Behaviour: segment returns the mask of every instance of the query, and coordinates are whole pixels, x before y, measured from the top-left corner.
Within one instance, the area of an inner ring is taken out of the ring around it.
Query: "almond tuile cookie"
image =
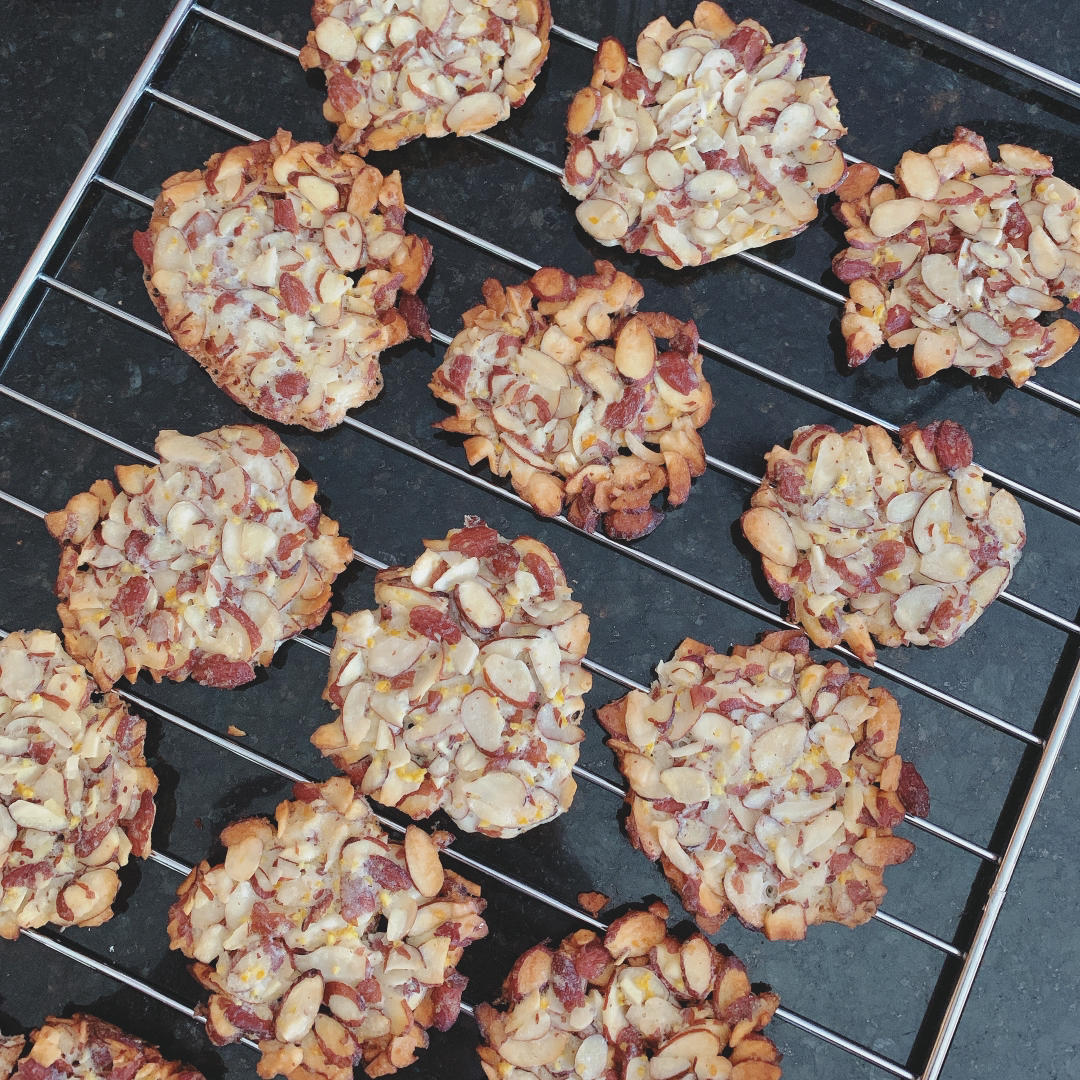
[[[390,841],[363,798],[344,777],[336,777],[322,784],[296,783],[293,800],[278,805],[275,826],[262,817],[242,820],[224,829],[225,863],[212,867],[204,860],[182,883],[167,926],[171,945],[193,961],[191,973],[212,995],[201,1009],[210,1041],[220,1046],[248,1037],[258,1041],[262,1057],[256,1069],[262,1078],[281,1075],[302,1080],[349,1080],[360,1062],[370,1078],[392,1073],[416,1061],[415,1050],[427,1048],[429,1026],[447,1030],[457,1017],[467,979],[455,970],[465,947],[486,935],[480,887],[441,867],[438,848],[451,840],[449,834],[429,835],[410,825],[402,844]]]
[[[807,638],[799,630],[766,634],[758,645],[733,647],[729,656],[686,638],[669,662],[659,664],[650,693],[635,691],[597,711],[629,787],[627,829],[632,844],[662,866],[666,877],[704,933],[715,933],[732,914],[770,939],[802,940],[809,925],[835,921],[853,927],[870,920],[884,896],[883,870],[912,856],[914,844],[891,833],[907,809],[924,815],[930,809],[926,788],[914,767],[895,752],[901,716],[895,698],[835,661],[825,665],[810,662]]]
[[[913,424],[902,427],[900,451],[881,427],[857,425],[842,435],[826,424],[797,428],[789,450],[776,445],[765,457],[768,469],[741,520],[743,534],[761,556],[765,576],[775,595],[789,603],[788,618],[801,624],[816,646],[833,647],[845,641],[863,662],[872,666],[876,658],[874,640],[886,646],[915,645],[947,646],[963,635],[1008,583],[1027,539],[1020,503],[1007,491],[992,487],[973,460],[973,445],[965,428],[946,419],[920,428]]]
[[[346,773],[361,792],[419,819],[443,809],[462,830],[500,837],[516,836],[567,811],[577,787],[572,772],[584,734],[579,723],[592,678],[580,665],[589,643],[589,620],[572,596],[557,556],[545,545],[525,535],[509,542],[478,518],[467,518],[464,528],[451,531],[444,540],[424,540],[425,551],[411,567],[390,567],[376,574],[375,609],[333,617],[339,631],[331,653],[329,681],[324,696],[339,712],[336,720],[316,730],[311,741]]]
[[[6,1036],[0,1035],[0,1080],[6,1080],[10,1077],[23,1050],[26,1040],[23,1035]]]
[[[289,132],[280,130],[275,137],[213,155],[204,171],[180,172],[164,181],[147,230],[133,234],[148,291],[175,343],[197,360],[221,389],[242,405],[264,418],[319,431],[342,423],[347,411],[375,397],[382,387],[379,354],[413,335],[430,341],[426,308],[415,294],[427,275],[432,255],[429,241],[404,231],[405,204],[397,171],[385,176],[358,158],[312,142],[294,143]]]
[[[711,388],[703,376],[696,325],[662,313],[637,311],[645,292],[640,284],[605,261],[596,261],[594,274],[577,277],[554,267],[542,268],[520,286],[504,286],[492,278],[484,283],[485,302],[464,314],[465,329],[455,337],[429,385],[436,397],[454,406],[457,414],[435,426],[467,436],[465,449],[470,465],[485,459],[496,476],[510,476],[512,486],[543,516],[555,516],[565,508],[571,522],[591,533],[599,524],[614,539],[636,539],[651,532],[664,517],[650,502],[666,488],[669,505],[680,506],[688,497],[692,479],[705,471],[705,453],[698,430],[707,422],[712,406]]]
[[[775,47],[767,30],[753,19],[735,23],[720,6],[706,1],[698,4],[692,20],[675,27],[664,16],[648,24],[637,38],[637,67],[631,63],[621,42],[609,36],[599,44],[590,85],[577,93],[569,108],[567,122],[569,148],[563,178],[565,190],[582,202],[575,214],[583,230],[600,243],[657,257],[663,265],[677,269],[704,263],[799,234],[818,215],[817,198],[841,184],[846,166],[836,142],[844,133],[828,76],[801,78],[807,50],[799,37]]]
[[[15,939],[21,930],[51,924],[62,926],[98,926],[113,915],[111,904],[121,884],[117,872],[133,854],[144,859],[150,855],[158,780],[144,758],[145,721],[130,712],[116,693],[101,694],[86,670],[65,652],[56,634],[42,630],[10,633],[0,644],[0,937]]]
[[[165,1059],[157,1047],[127,1033],[120,1028],[87,1014],[76,1013],[70,1018],[48,1017],[44,1025],[31,1034],[31,1048],[13,1074],[13,1080],[45,1080],[50,1077],[65,1077],[75,1080],[203,1080],[203,1075],[191,1066]]]
[[[836,215],[847,227],[845,238],[850,246],[833,259],[833,271],[850,289],[841,325],[850,366],[861,366],[882,343],[897,349],[913,344],[915,373],[921,379],[953,366],[973,376],[1006,377],[1019,387],[1039,369],[1057,362],[1078,340],[1080,329],[1064,318],[1043,326],[1040,315],[1061,309],[1063,297],[1073,310],[1080,310],[1080,191],[1054,174],[1051,158],[1027,147],[1001,143],[998,162],[991,159],[982,136],[959,126],[952,141],[923,153],[905,151],[896,170],[896,184],[878,183],[879,173],[871,164],[856,164],[840,189]]]
[[[323,107],[324,117],[337,126],[337,145],[363,155],[372,150],[389,150],[421,136],[467,135],[489,128],[510,116],[511,108],[522,105],[535,86],[535,79],[548,54],[551,13],[548,0],[315,0],[310,13],[315,25],[298,57],[305,70],[321,68],[326,74],[328,98]]]
[[[351,546],[315,501],[316,483],[297,480],[298,460],[273,432],[260,425],[235,425],[192,436],[163,430],[154,442],[160,464],[116,467],[118,487],[101,479],[44,520],[63,550],[56,586],[67,649],[89,667],[99,685],[108,690],[122,676],[133,682],[143,668],[156,680],[193,678],[204,685],[231,688],[255,679],[254,664],[268,665],[280,643],[320,623],[329,609],[332,582],[351,560]]]
[[[614,921],[604,935],[581,929],[554,946],[539,944],[519,957],[504,983],[501,1003],[477,1006],[476,1016],[484,1041],[478,1051],[487,1080],[533,1077],[542,1080],[571,1076],[586,1080],[616,1077],[641,1080],[651,1077],[725,1078],[729,1080],[780,1080],[780,1051],[763,1032],[779,1005],[776,993],[753,991],[743,964],[736,957],[720,952],[699,933],[682,941],[668,932],[664,905],[655,905],[649,910],[634,910]]]

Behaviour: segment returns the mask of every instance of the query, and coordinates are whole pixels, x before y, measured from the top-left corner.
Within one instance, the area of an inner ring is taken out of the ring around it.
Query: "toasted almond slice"
[[[744,534],[753,547],[769,560],[782,566],[795,567],[798,561],[798,553],[791,529],[784,517],[775,511],[764,507],[755,507],[743,514],[741,521]]]
[[[428,898],[436,896],[443,889],[444,873],[440,860],[438,851],[427,832],[411,824],[406,830],[404,840],[404,847],[406,862],[409,874],[421,895]]]
[[[920,198],[907,197],[887,201],[878,205],[870,215],[869,227],[876,236],[884,238],[896,236],[910,227],[918,218],[923,210],[924,203]]]
[[[636,381],[647,377],[652,373],[656,358],[656,346],[654,338],[644,320],[639,316],[634,316],[626,322],[616,338],[614,362],[620,373],[625,377]]]

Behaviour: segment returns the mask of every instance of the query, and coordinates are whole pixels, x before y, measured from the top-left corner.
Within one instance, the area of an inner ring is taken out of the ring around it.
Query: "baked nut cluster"
[[[32,1033],[30,1051],[13,1073],[13,1080],[44,1080],[61,1077],[77,1080],[203,1080],[202,1074],[190,1066],[165,1059],[156,1047],[128,1034],[118,1027],[90,1015],[76,1013],[70,1018],[49,1017],[43,1026]],[[0,1048],[0,1077],[4,1076],[4,1051]]]
[[[655,256],[672,269],[693,266],[801,233],[817,215],[817,196],[835,189],[844,176],[845,162],[836,142],[844,133],[828,77],[801,78],[807,49],[798,37],[774,48],[768,31],[752,19],[735,24],[718,4],[698,3],[693,20],[675,27],[663,16],[647,25],[637,39],[637,67],[632,65],[623,46],[613,37],[600,42],[590,86],[578,92],[569,109],[567,125],[569,148],[563,178],[564,188],[582,203],[576,211],[579,224],[596,241]]]
[[[25,1037],[21,1035],[9,1036],[5,1037],[0,1032],[0,1080],[7,1080],[13,1071],[25,1045]]]
[[[323,109],[326,119],[337,125],[337,145],[361,153],[391,149],[420,136],[466,135],[489,128],[509,116],[511,108],[523,104],[548,53],[551,16],[548,0],[314,0],[312,15],[315,26],[299,56],[304,69],[321,68],[326,74],[328,98]]]
[[[505,286],[490,278],[483,287],[485,303],[464,313],[465,329],[453,340],[429,387],[438,398],[454,406],[457,414],[436,425],[469,436],[464,446],[470,465],[486,459],[495,475],[509,475],[514,488],[543,516],[555,516],[564,509],[572,523],[591,532],[601,522],[606,533],[618,539],[636,539],[652,531],[664,516],[649,503],[666,488],[670,505],[681,505],[689,495],[691,479],[705,471],[705,452],[697,430],[708,421],[713,395],[703,375],[696,325],[661,313],[636,311],[645,293],[640,284],[605,261],[597,261],[594,273],[576,278],[562,270],[545,266],[520,286]]]
[[[413,335],[430,339],[426,309],[415,295],[432,262],[429,242],[404,231],[405,206],[398,172],[385,176],[359,159],[313,142],[294,143],[289,132],[279,131],[273,139],[236,147],[211,157],[204,171],[180,172],[163,182],[148,229],[133,236],[149,293],[175,343],[194,357],[229,396],[261,417],[318,431],[342,423],[347,411],[375,397],[382,387],[379,354]]]
[[[657,907],[650,911],[634,911],[616,920],[602,937],[590,930],[579,930],[555,946],[539,945],[522,954],[504,983],[500,1009],[482,1003],[475,1012],[485,1043],[478,1049],[487,1080],[532,1077],[543,1080],[565,1077],[593,1080],[605,1078],[694,1077],[698,1080],[780,1080],[779,1051],[763,1031],[780,1003],[776,993],[754,993],[742,962],[719,952],[699,933],[681,942],[669,933]]]
[[[704,933],[714,933],[732,914],[770,939],[803,939],[809,926],[827,921],[856,926],[872,918],[886,892],[882,879],[884,867],[905,861],[915,851],[912,842],[891,833],[907,809],[925,815],[929,806],[925,785],[912,765],[895,753],[901,715],[894,697],[836,661],[823,665],[810,662],[807,639],[798,630],[767,634],[757,646],[735,646],[728,656],[687,638],[669,663],[661,663],[650,693],[635,691],[598,711],[629,787],[627,830],[633,845],[656,861]]]
[[[386,1075],[415,1061],[415,1050],[427,1047],[429,1026],[445,1030],[456,1020],[466,979],[455,970],[465,947],[487,934],[479,887],[442,868],[436,842],[416,826],[409,826],[403,844],[390,842],[365,801],[343,777],[320,784],[297,783],[294,800],[279,804],[275,827],[262,817],[240,821],[224,829],[225,862],[213,868],[204,860],[186,879],[171,910],[168,930],[171,944],[191,960],[194,977],[212,993],[204,1012],[208,1036],[218,1046],[249,1037],[260,1042],[259,1076],[350,1080],[354,1063],[363,1062],[369,1076]]]
[[[255,678],[254,663],[268,664],[281,642],[321,622],[329,608],[331,584],[352,558],[349,543],[315,502],[316,484],[295,479],[298,461],[273,432],[262,426],[236,425],[193,436],[163,430],[154,444],[161,464],[116,467],[119,490],[103,479],[45,518],[48,529],[63,547],[56,587],[68,651],[89,668],[99,685],[108,690],[122,675],[133,682],[142,668],[154,678],[193,679],[211,687],[236,687]]]
[[[0,644],[0,937],[15,939],[21,930],[46,924],[96,926],[112,917],[111,905],[119,887],[118,871],[132,855],[149,857],[157,778],[144,759],[145,722],[129,712],[115,693],[101,695],[84,668],[69,657],[55,634],[41,630],[11,633]]]
[[[1044,325],[1037,321],[1043,314],[1061,309],[1063,296],[1073,310],[1080,310],[1080,191],[1053,175],[1052,159],[1028,147],[1000,144],[998,162],[992,161],[982,136],[959,126],[952,142],[923,153],[905,151],[896,170],[896,184],[878,183],[879,172],[867,163],[855,166],[839,191],[838,217],[846,226],[847,249],[836,256],[832,269],[851,291],[841,324],[850,366],[860,366],[883,342],[896,349],[913,344],[915,372],[921,379],[954,366],[974,376],[1007,377],[1019,387],[1039,368],[1053,364],[1074,345],[1080,333],[1066,318]]]
[[[425,550],[411,567],[392,567],[377,573],[375,588],[377,609],[334,618],[337,629],[325,698],[339,711],[336,720],[316,730],[312,742],[344,771],[363,793],[419,819],[442,808],[461,829],[499,837],[515,836],[568,810],[576,788],[572,772],[584,734],[579,723],[592,677],[580,666],[589,642],[589,620],[572,596],[559,560],[547,546],[525,535],[509,542],[478,519],[467,519],[465,528],[451,531],[444,540],[424,540]]]
[[[797,428],[789,450],[776,445],[765,457],[767,469],[750,509],[742,515],[742,532],[762,557],[764,573],[775,595],[789,602],[789,619],[802,625],[815,645],[831,648],[844,640],[865,664],[875,663],[874,639],[885,646],[914,645],[946,646],[958,639],[1007,585],[1026,540],[1024,517],[1017,501],[1009,492],[993,488],[973,461],[972,441],[963,426],[947,419],[920,429],[913,424],[901,429],[901,450],[882,427],[858,425],[842,435],[826,424]]]

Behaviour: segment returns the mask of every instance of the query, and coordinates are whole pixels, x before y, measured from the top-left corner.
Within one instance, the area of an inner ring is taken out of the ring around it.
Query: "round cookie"
[[[170,945],[194,961],[191,973],[212,994],[204,1011],[208,1037],[219,1046],[248,1037],[260,1042],[259,1076],[350,1080],[359,1061],[373,1078],[414,1063],[416,1050],[428,1046],[427,1028],[448,1029],[456,1019],[466,978],[455,971],[465,946],[487,934],[479,887],[442,868],[435,840],[411,825],[402,844],[389,841],[367,804],[343,776],[321,784],[296,783],[295,798],[276,807],[276,828],[262,817],[243,820],[224,829],[225,863],[212,867],[204,860],[185,880],[169,913]]]
[[[777,597],[789,602],[789,619],[802,625],[816,646],[833,647],[845,641],[864,663],[872,665],[877,657],[873,640],[890,647],[904,644],[946,646],[959,638],[1007,585],[1026,541],[1024,517],[1018,502],[1009,492],[991,487],[973,460],[972,441],[963,426],[946,419],[921,429],[912,424],[902,428],[899,453],[887,431],[877,426],[856,426],[842,435],[826,424],[797,428],[789,450],[776,445],[766,456],[767,470],[741,521],[743,534],[761,555],[766,578]]]
[[[525,536],[509,542],[476,518],[440,541],[424,540],[425,551],[411,567],[392,567],[377,573],[375,591],[377,609],[334,618],[337,629],[325,698],[339,711],[336,720],[316,730],[312,742],[344,771],[363,793],[419,819],[443,809],[462,830],[509,838],[548,821],[567,810],[577,787],[571,773],[584,735],[579,723],[592,677],[580,667],[589,641],[589,620],[572,596],[558,558],[544,544]]]
[[[70,1018],[49,1017],[43,1026],[33,1032],[31,1049],[13,1074],[13,1080],[43,1080],[47,1077],[64,1077],[76,1080],[204,1080],[203,1075],[191,1066],[164,1059],[158,1048],[135,1037],[115,1026],[90,1015],[76,1013]]]
[[[143,859],[150,855],[157,778],[144,759],[145,722],[129,712],[116,693],[100,694],[84,668],[69,657],[55,634],[41,630],[11,633],[0,644],[0,937],[15,939],[21,930],[50,924],[96,926],[113,916],[111,906],[120,884],[117,872],[133,854]]]
[[[598,711],[629,787],[627,829],[632,844],[662,866],[666,876],[703,931],[713,933],[734,913],[747,928],[762,930],[769,939],[803,939],[809,925],[832,921],[855,927],[871,918],[884,896],[883,868],[909,859],[915,845],[891,832],[907,809],[925,815],[929,805],[925,786],[915,769],[895,752],[901,714],[893,697],[836,661],[825,665],[810,663],[807,639],[798,630],[767,634],[757,646],[734,646],[729,657],[687,638],[670,661],[657,666],[659,677],[648,694],[636,690]]]
[[[817,197],[838,187],[846,167],[836,142],[844,133],[828,77],[801,78],[807,49],[798,37],[775,48],[767,30],[752,19],[735,24],[718,5],[706,1],[697,5],[693,20],[674,28],[664,16],[648,24],[637,39],[638,67],[632,65],[623,46],[613,37],[600,42],[590,86],[579,91],[569,108],[567,124],[569,148],[563,178],[565,190],[582,202],[576,213],[580,226],[599,243],[655,256],[665,265],[679,270],[800,234],[817,215]]]
[[[350,545],[315,502],[316,484],[295,479],[299,462],[275,434],[262,426],[235,425],[193,436],[163,430],[154,443],[161,464],[116,467],[119,491],[106,479],[72,498],[64,509],[46,515],[46,524],[63,549],[56,587],[67,648],[107,690],[122,676],[133,681],[143,668],[156,680],[192,678],[206,686],[235,687],[255,678],[254,663],[268,665],[280,643],[320,623],[329,609],[331,584],[352,558]]]
[[[699,933],[681,942],[667,931],[663,904],[647,910],[632,911],[613,922],[603,937],[590,930],[579,930],[555,946],[539,945],[522,954],[505,981],[500,1008],[481,1003],[475,1014],[485,1043],[478,1050],[487,1080],[570,1077],[588,1080],[616,1077],[645,1080],[649,1077],[693,1077],[706,1080],[780,1080],[779,1050],[763,1032],[780,1003],[775,992],[754,993],[742,962],[717,950]]]
[[[1072,310],[1080,310],[1080,191],[1054,175],[1052,159],[1028,147],[1000,144],[998,163],[991,160],[982,136],[958,126],[951,143],[935,147],[925,154],[907,150],[896,169],[896,185],[878,182],[878,170],[867,164],[856,165],[838,191],[837,217],[847,226],[845,237],[850,247],[833,258],[833,270],[851,291],[841,325],[850,366],[860,366],[886,341],[892,349],[914,345],[914,369],[920,379],[954,366],[974,376],[1007,377],[1019,387],[1039,368],[1053,364],[1076,343],[1080,331],[1065,318],[1044,326],[1037,321],[1043,313],[1061,309],[1063,296]]]
[[[551,10],[546,0],[313,0],[312,15],[315,26],[299,56],[304,69],[321,68],[326,74],[328,98],[322,110],[326,119],[337,125],[337,146],[363,154],[371,150],[389,150],[420,136],[466,135],[489,128],[509,116],[511,107],[522,106],[548,53]]]
[[[464,313],[465,329],[455,337],[429,385],[436,397],[456,407],[456,416],[439,422],[440,428],[469,436],[464,446],[470,465],[485,459],[496,476],[510,475],[513,486],[542,516],[553,516],[565,509],[571,522],[591,533],[600,522],[608,536],[632,540],[650,533],[664,517],[649,504],[666,487],[670,505],[681,505],[689,495],[691,478],[704,472],[706,457],[698,430],[707,422],[712,406],[711,388],[703,376],[696,326],[662,313],[636,311],[644,293],[640,284],[605,261],[596,261],[594,274],[577,277],[552,267],[542,268],[521,285],[504,287],[493,278],[484,283],[485,303]]]
[[[430,340],[426,309],[415,295],[429,270],[432,250],[427,240],[404,232],[405,206],[398,172],[386,176],[354,155],[342,155],[315,142],[294,143],[288,131],[272,138],[211,156],[204,171],[180,172],[164,181],[147,230],[133,235],[148,291],[175,343],[195,358],[229,396],[261,417],[318,431],[342,423],[348,410],[374,398],[382,387],[379,354],[413,335]]]

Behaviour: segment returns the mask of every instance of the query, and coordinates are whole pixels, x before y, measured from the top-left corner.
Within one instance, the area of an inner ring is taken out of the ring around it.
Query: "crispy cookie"
[[[377,573],[375,591],[376,610],[333,616],[339,632],[331,654],[330,677],[324,696],[340,713],[335,721],[316,730],[312,742],[343,769],[363,793],[419,819],[443,808],[460,828],[502,838],[516,835],[567,811],[576,789],[572,771],[583,735],[580,719],[592,677],[580,667],[589,641],[589,620],[572,596],[558,558],[543,544],[525,535],[509,542],[476,518],[441,540],[424,540],[425,551],[411,567],[391,567]]]
[[[0,1080],[6,1080],[12,1073],[25,1045],[25,1037],[21,1035],[9,1036],[5,1037],[0,1033]]]
[[[208,686],[234,687],[253,680],[255,663],[267,665],[281,642],[320,623],[329,608],[331,584],[352,558],[349,543],[315,502],[316,484],[295,479],[298,460],[266,427],[236,425],[193,436],[163,430],[155,442],[160,465],[116,467],[119,490],[103,479],[45,518],[48,529],[63,547],[56,587],[67,649],[90,669],[100,686],[108,689],[122,676],[133,681],[143,668],[156,680],[192,678]]]
[[[768,584],[780,599],[789,601],[789,619],[800,623],[817,646],[832,647],[843,641],[868,665],[876,661],[873,639],[884,645],[949,645],[964,634],[1009,581],[1026,540],[1023,512],[1010,492],[993,488],[973,462],[972,441],[963,426],[947,419],[920,429],[913,424],[902,429],[900,453],[884,428],[858,425],[842,435],[826,424],[797,428],[789,450],[776,446],[766,455],[767,471],[741,520],[743,534],[761,555]]]
[[[430,338],[425,307],[415,294],[428,272],[432,256],[429,241],[404,232],[405,207],[398,172],[385,176],[353,155],[341,155],[315,142],[293,143],[289,132],[279,131],[274,138],[213,155],[204,171],[179,172],[164,182],[147,231],[133,235],[149,293],[173,339],[205,368],[217,385],[239,403],[264,418],[320,431],[341,423],[347,411],[375,397],[383,385],[378,355],[412,335]]]
[[[30,1051],[13,1074],[13,1080],[47,1080],[54,1077],[75,1080],[203,1080],[202,1074],[189,1065],[164,1059],[158,1048],[111,1024],[89,1015],[76,1013],[70,1018],[49,1017],[43,1026],[32,1033]]]
[[[929,810],[926,789],[915,769],[895,752],[901,714],[893,697],[836,661],[825,665],[810,663],[807,640],[798,630],[767,634],[757,646],[734,646],[729,657],[687,638],[670,662],[659,664],[650,694],[635,691],[598,711],[629,785],[627,830],[633,845],[661,864],[667,877],[704,932],[713,934],[732,914],[770,939],[803,939],[808,925],[830,921],[856,926],[870,919],[884,897],[883,868],[908,859],[915,845],[891,833],[907,808],[924,815]]]
[[[752,19],[735,24],[717,4],[703,1],[695,9],[694,20],[674,28],[664,16],[647,25],[637,39],[638,68],[632,65],[622,44],[612,37],[600,42],[590,86],[578,92],[569,109],[567,124],[569,148],[562,184],[581,203],[576,212],[581,227],[600,243],[654,256],[671,268],[694,266],[801,233],[817,215],[817,197],[839,186],[846,166],[836,142],[844,133],[828,77],[801,78],[807,49],[798,37],[775,48],[767,30]]]
[[[1043,313],[1059,310],[1065,297],[1071,309],[1080,311],[1080,191],[1053,175],[1052,159],[1027,147],[1001,144],[998,163],[991,160],[983,137],[959,126],[951,143],[934,147],[927,155],[907,150],[896,169],[896,185],[878,182],[878,170],[867,164],[856,165],[838,192],[837,216],[847,227],[845,237],[850,247],[835,257],[832,269],[851,291],[841,323],[850,366],[860,366],[884,341],[895,349],[914,344],[914,368],[920,379],[952,366],[974,376],[1007,377],[1018,387],[1040,368],[1053,364],[1076,343],[1080,330],[1064,318],[1045,326],[1036,321]]]
[[[666,487],[670,505],[681,505],[689,495],[691,479],[705,470],[705,452],[697,429],[705,425],[712,407],[712,391],[703,376],[696,325],[661,313],[636,311],[644,293],[640,284],[605,261],[597,261],[594,274],[576,278],[558,268],[544,267],[522,285],[504,287],[492,278],[483,285],[485,303],[464,313],[465,329],[453,340],[430,385],[435,396],[455,406],[457,414],[436,426],[469,436],[464,446],[470,465],[485,459],[496,476],[509,475],[514,488],[543,516],[555,516],[565,507],[572,523],[592,532],[600,522],[609,536],[632,540],[651,532],[664,516],[649,504]]]
[[[321,68],[326,74],[328,98],[322,109],[327,120],[337,125],[337,145],[363,155],[372,150],[389,150],[420,136],[466,135],[486,129],[507,118],[512,107],[522,106],[548,53],[551,16],[548,0],[314,0],[312,15],[315,26],[299,56],[304,69]]]
[[[41,630],[12,633],[0,643],[0,937],[16,938],[22,928],[36,928],[45,924],[95,926],[112,917],[111,905],[120,884],[117,872],[133,854],[144,859],[150,855],[157,778],[144,759],[145,722],[129,712],[116,693],[101,695],[85,669],[69,657],[55,634]]]
[[[258,1075],[328,1080],[351,1080],[353,1063],[363,1062],[369,1077],[391,1073],[415,1061],[415,1050],[428,1046],[427,1028],[448,1029],[456,1019],[466,978],[455,971],[465,946],[487,934],[479,887],[442,868],[436,842],[418,827],[409,826],[403,844],[390,842],[365,801],[342,776],[321,784],[297,783],[294,800],[278,805],[276,829],[262,817],[236,822],[221,833],[226,850],[224,865],[199,864],[181,886],[167,926],[171,945],[193,961],[192,974],[212,994],[203,1012],[209,1038],[219,1046],[247,1037],[258,1040],[262,1054]]]
[[[780,1003],[775,992],[754,993],[742,962],[720,952],[698,933],[682,942],[667,932],[663,904],[647,911],[633,911],[614,921],[603,937],[590,930],[579,930],[555,946],[539,945],[521,955],[504,983],[501,1009],[482,1003],[475,1012],[485,1043],[478,1049],[487,1080],[533,1077],[542,1080],[571,1076],[583,1080],[623,1077],[633,1080],[663,1077],[740,1080],[780,1080],[779,1050],[762,1032]]]

